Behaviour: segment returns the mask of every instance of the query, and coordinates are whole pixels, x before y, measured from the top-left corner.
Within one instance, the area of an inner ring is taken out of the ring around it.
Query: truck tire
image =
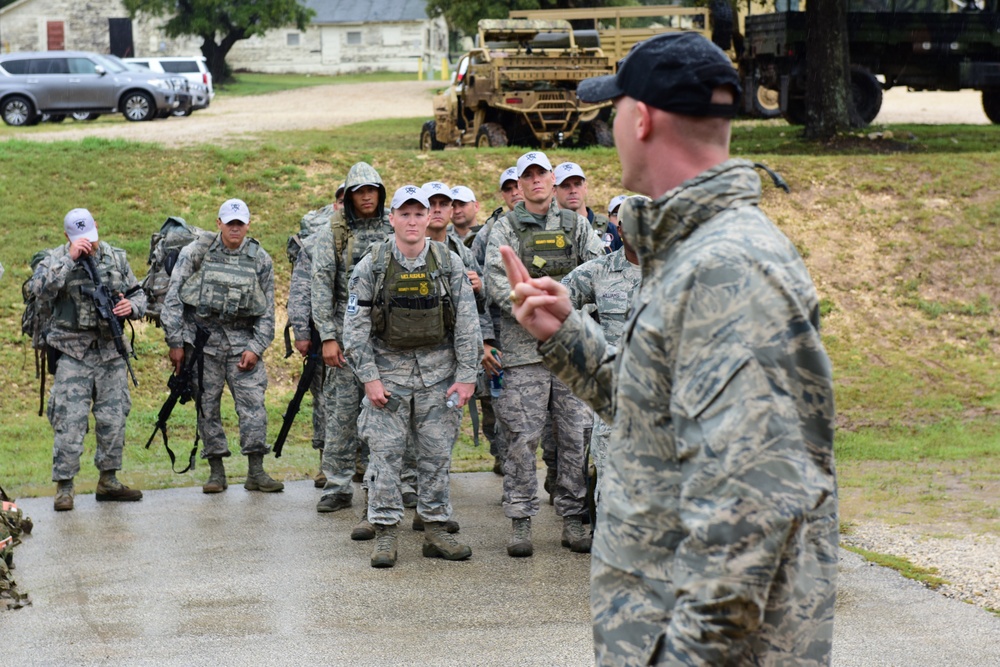
[[[484,123],[478,128],[476,139],[476,148],[499,147],[506,147],[508,144],[508,138],[506,132],[502,126],[496,123]]]
[[[609,126],[603,120],[594,120],[583,127],[580,132],[580,140],[579,142],[581,146],[591,146],[595,145],[605,147],[614,147],[614,139],[613,134]]]
[[[40,117],[29,99],[19,95],[12,95],[3,101],[0,111],[3,120],[7,125],[14,126],[23,126],[35,124]]]
[[[766,88],[760,84],[756,84],[752,100],[754,117],[765,119],[770,119],[777,118],[781,116],[779,93],[770,89]]]
[[[863,67],[852,64],[850,73],[851,83],[851,91],[853,103],[853,113],[857,118],[852,118],[852,122],[856,121],[861,123],[861,126],[867,126],[875,119],[880,110],[883,99],[883,92],[881,84],[870,71]]]
[[[428,152],[434,150],[443,150],[444,145],[436,140],[436,125],[435,121],[428,121],[423,124],[421,131],[419,147],[421,151]]]
[[[984,111],[989,120],[994,124],[1000,124],[1000,90],[984,90],[982,93],[982,102]]]

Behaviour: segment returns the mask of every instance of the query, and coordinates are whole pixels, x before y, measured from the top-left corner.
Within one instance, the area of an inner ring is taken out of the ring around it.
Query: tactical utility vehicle
[[[434,120],[424,123],[420,137],[420,149],[439,150],[449,146],[474,146],[481,147],[515,145],[547,147],[566,144],[612,146],[614,141],[607,120],[610,114],[610,102],[592,104],[581,102],[576,95],[577,83],[583,79],[614,73],[613,64],[596,44],[596,34],[590,44],[582,45],[567,21],[484,19],[479,21],[477,46],[459,60],[452,84],[443,92],[434,97]]]

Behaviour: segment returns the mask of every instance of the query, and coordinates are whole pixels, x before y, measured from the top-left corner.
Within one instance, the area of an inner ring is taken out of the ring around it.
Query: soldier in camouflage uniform
[[[208,329],[210,336],[204,348],[203,367],[198,374],[199,413],[198,428],[203,444],[202,457],[208,459],[211,473],[203,488],[203,493],[220,493],[228,487],[223,460],[231,454],[221,419],[221,398],[224,386],[228,384],[239,420],[241,454],[248,457],[248,472],[244,488],[251,491],[274,492],[283,490],[283,484],[271,478],[263,469],[263,457],[271,450],[267,444],[267,414],[263,403],[268,380],[262,354],[274,339],[274,276],[272,259],[257,241],[247,236],[251,218],[246,203],[236,198],[222,203],[216,223],[220,233],[189,244],[179,254],[164,301],[161,320],[175,372],[180,373],[185,358],[185,348],[193,344],[197,325]]]
[[[397,526],[403,514],[399,475],[408,438],[413,437],[417,445],[418,497],[417,513],[425,526],[424,556],[460,560],[471,557],[471,549],[451,536],[445,526],[451,515],[448,474],[462,407],[474,392],[481,342],[474,297],[461,258],[443,244],[426,239],[428,201],[421,189],[411,185],[400,188],[393,197],[391,215],[394,237],[377,246],[357,265],[351,278],[343,334],[347,356],[365,390],[365,402],[359,421],[359,434],[370,442],[368,521],[376,527],[376,544],[371,557],[372,567],[392,567],[396,561]]]
[[[500,255],[500,246],[511,246],[532,265],[537,274],[561,278],[579,264],[604,254],[603,246],[586,219],[570,211],[563,210],[552,200],[555,180],[548,158],[542,152],[530,152],[518,158],[519,185],[525,199],[493,225],[487,249],[486,267],[488,296],[502,308],[500,343],[504,351],[505,387],[495,404],[508,436],[508,447],[504,470],[503,504],[505,515],[512,519],[512,535],[506,549],[511,557],[532,556],[531,517],[538,512],[536,465],[535,452],[544,427],[546,412],[550,412],[556,429],[558,466],[554,503],[557,514],[563,518],[562,544],[576,552],[589,552],[590,537],[583,527],[586,491],[584,463],[584,432],[591,424],[588,409],[569,389],[541,364],[534,339],[513,318],[509,296],[511,288]]]
[[[14,569],[13,556],[13,548],[21,543],[21,534],[31,534],[33,523],[4,491],[0,488],[0,611],[10,609],[17,609],[32,604],[29,595],[25,592],[18,589],[17,583],[11,571]]]
[[[611,223],[618,226],[619,209],[621,205],[628,197],[627,195],[617,195],[609,201],[608,208],[608,217]],[[619,227],[619,234],[620,232],[620,225]]]
[[[125,360],[118,353],[108,327],[99,317],[91,297],[86,292],[94,285],[79,260],[85,256],[92,257],[103,283],[120,298],[112,310],[118,318],[141,319],[146,312],[147,300],[131,269],[125,251],[98,240],[97,223],[87,209],[74,209],[65,216],[64,229],[68,243],[48,251],[36,267],[26,289],[40,301],[51,302],[52,315],[46,336],[46,345],[59,354],[47,410],[54,431],[53,480],[58,484],[53,508],[57,511],[72,510],[74,505],[74,477],[79,473],[85,435],[88,431],[88,413],[93,409],[97,444],[94,462],[101,475],[95,495],[97,501],[139,501],[142,497],[141,491],[125,487],[116,478],[116,471],[121,468],[126,422],[131,406]]]
[[[658,198],[637,210],[622,230],[638,252],[643,280],[618,350],[611,354],[599,326],[572,311],[564,286],[545,279],[532,280],[512,250],[504,249],[519,320],[538,338],[545,362],[614,426],[594,544],[591,584],[596,660],[599,665],[830,665],[838,554],[837,490],[833,452],[833,391],[831,367],[819,334],[819,298],[797,249],[759,208],[761,184],[751,162],[729,158],[730,119],[738,111],[739,79],[725,53],[696,33],[670,33],[648,39],[629,54],[615,75],[581,82],[577,95],[586,101],[615,100],[614,131],[625,187]]]
[[[606,252],[613,252],[621,248],[622,244],[616,228],[607,216],[596,212],[587,205],[588,189],[586,178],[582,169],[578,164],[571,162],[564,162],[555,167],[554,172],[556,176],[556,200],[560,207],[570,209],[587,218],[604,243]]]
[[[311,311],[312,255],[311,238],[316,231],[330,225],[331,218],[341,207],[336,201],[318,210],[309,211],[300,221],[300,232],[289,238],[287,248],[288,259],[293,266],[287,304],[288,327],[293,333],[295,350],[304,357],[312,352],[311,331],[313,327]],[[325,372],[325,363],[314,376],[310,389],[313,401],[313,449],[319,450],[320,468],[314,479],[315,488],[324,488],[327,479],[322,471],[322,460],[326,431],[325,402],[323,395]],[[337,200],[342,201],[344,187],[342,183],[337,192]],[[286,328],[286,346],[288,341]]]
[[[475,193],[468,186],[461,185],[451,188],[450,195],[452,201],[451,228],[450,232],[470,249],[476,233],[471,230],[476,226],[476,218],[480,209]]]
[[[630,312],[634,294],[640,283],[641,277],[637,254],[625,235],[618,234],[624,243],[622,248],[602,257],[586,262],[575,269],[562,280],[569,292],[569,297],[575,311],[592,305],[594,309],[590,314],[600,325],[608,345],[617,346]],[[599,500],[603,471],[611,428],[605,421],[595,414],[593,431],[590,442],[590,450],[597,475],[597,487],[594,497]],[[630,215],[629,209],[625,206],[623,215]],[[647,199],[638,195],[635,199]]]
[[[357,422],[363,390],[342,352],[342,331],[348,292],[348,283],[355,266],[371,245],[384,241],[391,231],[385,206],[386,192],[379,173],[370,164],[359,162],[351,167],[345,180],[346,191],[343,209],[333,216],[329,225],[316,233],[313,242],[313,265],[311,299],[313,320],[323,344],[323,359],[328,368],[324,392],[326,401],[327,429],[323,459],[323,473],[328,478],[316,511],[324,513],[351,507],[353,494],[351,481],[355,471],[355,455],[362,442],[357,435]],[[366,538],[374,533],[364,521],[356,527],[355,539]]]

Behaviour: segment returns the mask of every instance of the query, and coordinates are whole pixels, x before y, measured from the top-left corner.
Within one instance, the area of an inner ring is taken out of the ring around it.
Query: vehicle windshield
[[[107,72],[116,74],[128,71],[128,69],[124,63],[115,56],[111,55],[93,54],[93,59],[103,66]]]

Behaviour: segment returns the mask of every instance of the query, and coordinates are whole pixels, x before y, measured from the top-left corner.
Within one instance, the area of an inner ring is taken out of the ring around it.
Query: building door
[[[125,18],[109,18],[109,29],[110,53],[114,55],[122,58],[135,56],[131,19]]]
[[[47,43],[47,50],[65,50],[65,39],[64,22],[60,21],[48,21],[46,25]]]

